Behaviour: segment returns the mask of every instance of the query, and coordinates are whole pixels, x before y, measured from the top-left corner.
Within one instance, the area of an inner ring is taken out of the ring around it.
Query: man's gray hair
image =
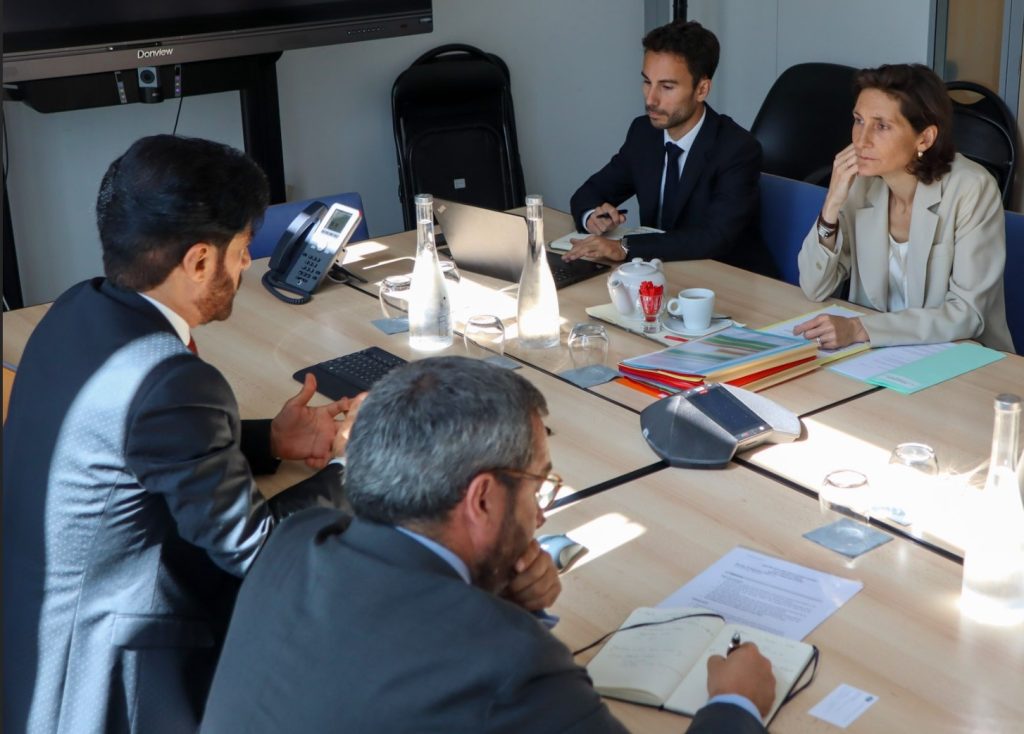
[[[531,383],[509,370],[463,357],[438,357],[413,362],[396,369],[375,384],[360,409],[346,449],[345,490],[356,516],[393,525],[411,521],[441,521],[461,500],[471,480],[480,472],[499,468],[523,470],[533,461],[533,418],[547,415],[546,399]]]

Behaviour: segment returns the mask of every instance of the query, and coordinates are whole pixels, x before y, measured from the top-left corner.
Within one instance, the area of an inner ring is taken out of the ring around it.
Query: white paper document
[[[878,696],[865,692],[846,684],[841,684],[817,704],[809,710],[809,714],[841,728],[846,728],[878,700]]]
[[[862,582],[838,577],[741,547],[736,547],[660,603],[658,608],[702,607],[720,614],[729,622],[743,624],[770,632],[790,639],[801,640],[864,587]]]
[[[872,349],[862,354],[843,361],[839,364],[831,365],[828,369],[852,378],[864,381],[882,373],[911,363],[955,346],[951,342],[925,345],[883,347]]]

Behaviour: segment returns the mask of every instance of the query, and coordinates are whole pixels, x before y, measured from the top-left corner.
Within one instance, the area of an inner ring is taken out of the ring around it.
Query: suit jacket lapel
[[[859,279],[866,296],[874,308],[881,311],[887,311],[888,293],[889,230],[888,225],[888,188],[881,178],[874,178],[869,184],[865,206],[855,212],[855,238],[858,245],[856,255],[857,264],[860,275]],[[881,243],[880,247],[871,243]]]
[[[934,236],[939,217],[935,211],[941,200],[941,184],[936,181],[927,185],[919,183],[915,195],[912,210],[907,262],[907,285],[906,304],[908,308],[922,307],[924,303],[927,268],[928,260],[934,240]]]
[[[719,115],[706,104],[704,111],[705,118],[701,128],[691,148],[687,153],[680,184],[680,190],[678,199],[669,205],[665,222],[675,222],[689,197],[692,193],[697,181],[706,169],[706,161],[712,150],[716,139],[719,125]]]

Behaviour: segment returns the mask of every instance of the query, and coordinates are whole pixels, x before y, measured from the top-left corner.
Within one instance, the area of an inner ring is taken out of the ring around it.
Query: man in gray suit
[[[141,139],[108,168],[96,206],[106,276],[74,285],[53,304],[28,341],[13,390],[3,443],[3,593],[4,731],[43,734],[193,732],[198,724],[238,584],[278,520],[291,509],[310,505],[341,491],[341,466],[328,461],[343,449],[345,435],[335,418],[348,401],[309,408],[316,384],[309,380],[273,421],[241,421],[234,395],[222,373],[198,356],[191,333],[198,325],[227,318],[249,257],[252,228],[267,206],[268,190],[263,171],[244,153],[210,141],[161,135]],[[321,471],[268,502],[261,498],[252,475],[274,472],[280,458],[303,460]]]
[[[468,359],[453,357],[415,361],[383,377],[360,408],[347,449],[346,490],[355,518],[330,509],[309,509],[290,518],[275,532],[242,585],[206,708],[201,732],[484,732],[623,732],[568,651],[536,617],[508,599],[524,557],[539,551],[533,535],[562,482],[552,471],[544,426],[545,399],[531,384],[513,372]],[[770,663],[751,645],[743,645],[726,659],[716,655],[709,663],[709,690],[716,697],[696,715],[690,732],[764,732],[760,719],[775,697]],[[551,601],[552,582],[545,571],[532,580],[538,600]]]

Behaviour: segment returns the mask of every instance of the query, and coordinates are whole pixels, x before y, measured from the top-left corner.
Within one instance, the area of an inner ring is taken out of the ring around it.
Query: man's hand
[[[769,712],[774,702],[776,684],[770,661],[759,653],[757,646],[753,643],[744,643],[727,656],[713,655],[707,660],[709,698],[720,694],[739,694],[750,700],[761,713],[762,719]]]
[[[504,592],[505,596],[529,611],[535,611],[547,608],[556,600],[561,590],[561,583],[555,566],[550,556],[543,551],[536,540],[532,540],[525,553],[515,564],[515,575]]]
[[[344,456],[347,444],[351,430],[361,405],[367,396],[368,392],[363,392],[348,401],[344,409],[345,417],[338,425],[337,433],[334,440],[333,447],[333,452],[334,456],[339,457]]]
[[[598,235],[592,235],[584,238],[570,239],[573,248],[563,255],[563,260],[568,262],[583,257],[594,259],[605,259],[615,261],[621,261],[625,259],[625,255],[618,240],[606,238]]]
[[[606,202],[595,208],[585,223],[586,231],[593,235],[602,235],[618,226],[626,221],[626,217],[619,212],[617,208]]]
[[[869,337],[859,318],[855,317],[849,318],[827,314],[823,314],[795,326],[792,332],[796,335],[802,335],[808,339],[817,341],[820,348],[831,349],[838,349],[854,343],[869,341]]]
[[[340,424],[334,419],[337,415],[350,409],[351,402],[347,397],[320,407],[309,407],[308,403],[316,391],[316,378],[308,372],[298,394],[288,400],[271,424],[271,448],[273,455],[281,459],[304,460],[307,465],[315,469],[323,468],[335,454],[333,448]]]

